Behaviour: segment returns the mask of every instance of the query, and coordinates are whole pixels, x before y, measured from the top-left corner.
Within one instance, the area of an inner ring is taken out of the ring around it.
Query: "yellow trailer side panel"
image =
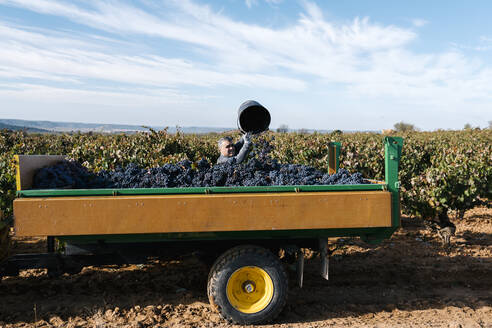
[[[308,229],[351,228],[382,227],[391,227],[391,204],[390,193],[385,191],[364,191],[362,192],[315,192],[250,194],[172,195],[88,197],[21,198],[14,201],[15,230],[17,236],[52,236],[186,232],[199,232]]]

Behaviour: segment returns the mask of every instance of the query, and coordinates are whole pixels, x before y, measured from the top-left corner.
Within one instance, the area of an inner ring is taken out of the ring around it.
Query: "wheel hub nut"
[[[248,293],[252,293],[255,289],[255,288],[254,284],[250,281],[246,281],[243,286],[243,289]]]

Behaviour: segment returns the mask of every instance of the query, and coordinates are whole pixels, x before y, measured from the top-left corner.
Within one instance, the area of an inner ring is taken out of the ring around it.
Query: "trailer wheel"
[[[279,259],[266,249],[256,246],[238,246],[227,251],[216,260],[209,274],[207,290],[210,303],[220,314],[227,321],[239,324],[254,324],[263,323],[273,320],[282,310],[287,300],[288,282],[286,273]]]

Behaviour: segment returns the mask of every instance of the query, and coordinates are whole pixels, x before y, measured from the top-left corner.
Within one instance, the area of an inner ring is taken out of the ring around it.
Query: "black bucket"
[[[271,121],[271,117],[269,112],[267,109],[257,102],[252,100],[248,100],[241,104],[238,111],[238,129],[243,133],[251,132],[249,133],[255,134],[260,133],[267,130]]]

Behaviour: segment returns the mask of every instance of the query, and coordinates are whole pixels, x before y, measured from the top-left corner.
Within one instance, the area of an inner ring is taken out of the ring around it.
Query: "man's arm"
[[[238,142],[234,144],[235,152],[236,154],[240,154],[239,153],[242,148],[244,144],[244,140],[245,136],[244,134],[239,140]]]
[[[240,143],[242,144],[242,146],[239,152],[234,158],[236,159],[236,163],[240,163],[244,161],[244,160],[247,156],[250,150],[251,146],[251,135],[247,132],[236,145]]]

